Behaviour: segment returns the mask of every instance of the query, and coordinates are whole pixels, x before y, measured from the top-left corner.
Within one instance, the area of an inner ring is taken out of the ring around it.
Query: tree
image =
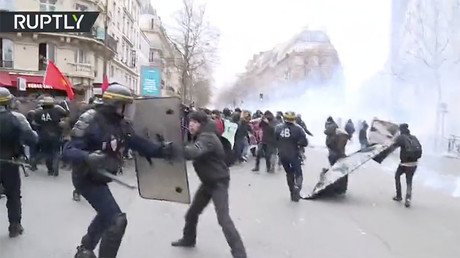
[[[406,66],[402,69],[392,73],[399,79],[405,81],[416,81],[419,76],[425,73],[420,69],[425,69],[426,73],[430,75],[430,85],[434,85],[436,96],[436,134],[438,139],[444,136],[444,129],[445,99],[442,78],[442,72],[445,65],[458,63],[459,57],[454,55],[452,51],[453,43],[453,38],[458,31],[455,22],[460,14],[460,5],[458,0],[445,0],[441,1],[433,0],[412,0],[409,4],[409,10],[406,16],[405,30],[408,40],[406,47],[407,51],[405,56]],[[410,69],[407,64],[414,66]],[[419,65],[413,65],[414,63]]]
[[[206,10],[205,5],[199,5],[193,0],[183,0],[183,8],[177,12],[175,19],[178,26],[174,29],[175,32],[172,37],[173,42],[175,43],[183,59],[178,68],[181,72],[181,96],[184,102],[188,103],[197,98],[203,100],[210,95],[208,92],[211,88],[204,90],[192,90],[196,86],[204,88],[204,81],[211,82],[210,74],[212,73],[212,66],[216,60],[217,45],[219,36],[217,30],[211,27],[205,16]],[[206,96],[198,96],[195,94],[209,94]]]

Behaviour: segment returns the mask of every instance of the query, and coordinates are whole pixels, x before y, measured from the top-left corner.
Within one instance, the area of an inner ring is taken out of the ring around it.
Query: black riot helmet
[[[113,112],[122,117],[124,116],[127,110],[129,105],[133,102],[134,98],[129,88],[117,83],[112,83],[103,94],[102,97],[103,106],[110,109],[112,113]]]
[[[126,87],[120,84],[116,83],[112,83],[103,94],[102,98],[103,100],[104,105],[113,106],[123,105],[126,104],[130,104],[132,103],[134,99],[132,94],[130,90]]]
[[[11,102],[13,98],[13,96],[8,89],[4,87],[0,87],[0,105],[2,106],[6,106],[10,105]]]

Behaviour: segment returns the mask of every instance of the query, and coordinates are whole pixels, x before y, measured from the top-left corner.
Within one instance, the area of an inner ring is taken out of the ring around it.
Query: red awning
[[[9,87],[13,86],[11,79],[11,78],[8,72],[0,71],[0,86],[4,86]]]
[[[16,88],[17,84],[18,77],[24,78],[26,81],[27,89],[40,89],[55,90],[64,91],[66,90],[60,89],[54,89],[53,87],[46,85],[43,84],[43,76],[33,75],[32,75],[11,74],[10,74],[12,85]]]

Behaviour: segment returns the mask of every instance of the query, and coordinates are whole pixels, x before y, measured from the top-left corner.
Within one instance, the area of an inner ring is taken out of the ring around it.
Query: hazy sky
[[[235,78],[235,74],[243,72],[247,61],[256,53],[270,49],[276,45],[288,40],[306,26],[315,29],[322,29],[327,32],[339,53],[339,57],[344,67],[346,79],[348,87],[355,88],[383,67],[388,54],[389,42],[390,13],[391,1],[386,0],[245,0],[207,0],[207,12],[210,22],[220,30],[221,34],[219,53],[220,61],[214,75],[217,89],[230,85]],[[174,12],[181,8],[181,0],[151,0],[154,7],[166,25],[171,24]]]

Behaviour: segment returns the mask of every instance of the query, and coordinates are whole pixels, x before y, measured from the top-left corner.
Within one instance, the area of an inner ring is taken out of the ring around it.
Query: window
[[[56,5],[57,0],[40,0],[40,11],[55,11],[56,9]]]
[[[124,60],[125,56],[124,51],[125,53],[125,44],[123,40],[122,45],[122,53],[121,57],[122,63]]]
[[[150,22],[150,29],[152,29],[152,31],[155,27],[155,20],[153,17]]]
[[[77,49],[77,51],[75,53],[75,63],[86,63],[86,55],[85,51],[81,49]]]
[[[126,26],[125,17],[125,14],[122,19],[122,23],[123,29],[122,27],[122,31],[125,35]]]
[[[110,72],[110,77],[113,77],[114,75],[114,66],[112,65],[110,65],[110,69],[109,74]]]
[[[81,11],[87,11],[88,9],[88,7],[84,5],[76,3],[75,6],[76,10]]]
[[[13,68],[13,43],[12,41],[8,39],[0,38],[0,67],[9,68]]]
[[[95,56],[95,59],[94,72],[96,78],[98,74],[98,72],[99,58]]]
[[[38,52],[39,58],[39,65],[38,63],[39,70],[46,70],[46,68],[49,60],[50,61],[55,61],[55,46],[54,44],[46,43],[40,43],[39,46],[39,54]]]
[[[149,62],[154,62],[154,61],[156,57],[156,51],[154,49],[150,49],[149,54]]]

